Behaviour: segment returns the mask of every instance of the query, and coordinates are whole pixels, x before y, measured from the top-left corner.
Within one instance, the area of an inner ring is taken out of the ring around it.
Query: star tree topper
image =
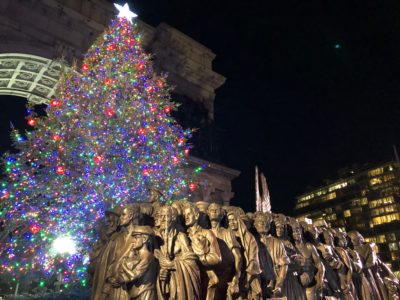
[[[119,12],[118,17],[123,18],[125,17],[127,19],[132,23],[132,18],[134,18],[138,16],[138,15],[131,11],[130,10],[128,3],[124,3],[126,4],[123,6],[120,5],[115,3],[114,5],[118,10]]]

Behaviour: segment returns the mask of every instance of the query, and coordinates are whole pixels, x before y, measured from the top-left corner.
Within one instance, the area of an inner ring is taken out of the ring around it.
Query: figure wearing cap
[[[141,300],[151,300],[156,299],[156,289],[155,285],[158,271],[158,266],[154,254],[149,250],[151,241],[154,236],[154,232],[150,226],[135,226],[132,231],[131,250],[128,257],[125,257],[119,267],[118,274],[116,281],[121,284],[125,284],[130,299]]]
[[[110,264],[112,258],[110,254],[112,247],[112,241],[114,241],[117,235],[117,228],[119,224],[119,220],[121,213],[121,209],[122,208],[118,207],[111,211],[105,211],[105,219],[106,223],[100,230],[100,239],[95,244],[92,251],[89,256],[90,258],[90,263],[88,268],[88,272],[92,282],[92,288],[91,299],[95,300],[99,300],[106,299],[107,294],[102,293],[103,287],[105,283],[107,268]]]

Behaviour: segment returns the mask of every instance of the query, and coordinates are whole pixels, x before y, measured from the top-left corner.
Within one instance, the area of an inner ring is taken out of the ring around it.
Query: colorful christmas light
[[[28,124],[35,127],[34,131],[28,132],[25,140],[15,131],[13,135],[14,143],[19,152],[8,156],[3,162],[7,177],[7,182],[0,184],[0,220],[4,219],[9,236],[0,241],[0,274],[9,274],[15,278],[30,272],[41,272],[45,278],[57,273],[62,273],[65,284],[78,279],[85,286],[87,256],[96,238],[95,226],[106,210],[119,205],[148,200],[150,187],[155,187],[164,193],[166,202],[187,198],[190,191],[196,186],[184,170],[189,149],[187,141],[192,131],[182,129],[169,114],[177,108],[170,98],[170,90],[165,78],[154,73],[150,59],[141,46],[141,37],[136,24],[125,18],[117,18],[89,50],[80,68],[75,66],[64,74],[58,85],[58,89],[46,112],[48,117],[39,121],[30,109]],[[60,243],[67,241],[71,251],[60,253]]]

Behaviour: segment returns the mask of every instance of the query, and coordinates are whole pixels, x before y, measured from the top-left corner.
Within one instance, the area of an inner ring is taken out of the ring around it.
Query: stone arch
[[[59,61],[35,55],[23,53],[0,53],[0,95],[10,95],[24,97],[28,99],[28,101],[34,104],[38,104],[47,103],[54,94],[63,64]]]

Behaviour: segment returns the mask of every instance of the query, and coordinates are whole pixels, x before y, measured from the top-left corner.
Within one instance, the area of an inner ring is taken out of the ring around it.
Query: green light
[[[341,47],[342,46],[338,43],[334,45],[335,50],[336,49],[340,49]]]
[[[45,283],[44,281],[40,281],[39,285],[40,287],[44,287]]]

